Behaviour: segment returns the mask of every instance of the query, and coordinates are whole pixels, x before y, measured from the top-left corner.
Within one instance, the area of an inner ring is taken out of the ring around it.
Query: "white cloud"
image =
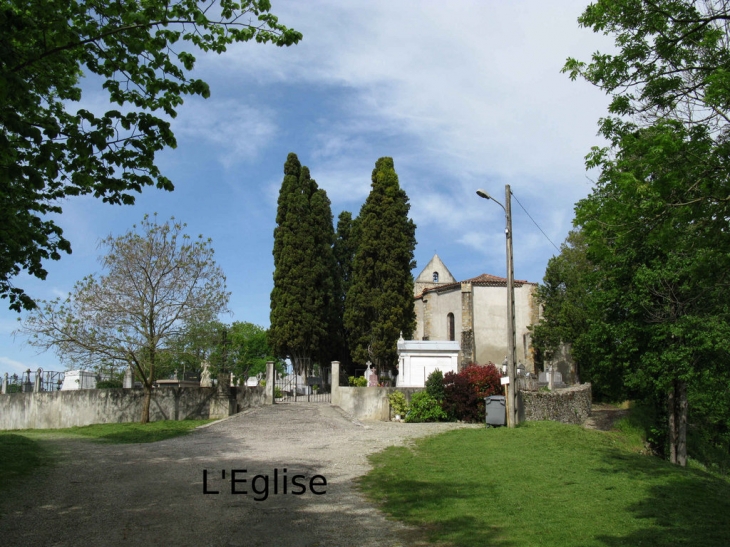
[[[25,361],[27,362],[22,362],[12,359],[2,356],[4,357],[0,357],[0,365],[4,365],[4,369],[10,373],[10,374],[23,372],[29,369],[33,371],[37,370],[38,365],[33,362]]]
[[[218,149],[216,156],[225,168],[230,168],[242,161],[249,161],[256,158],[262,148],[268,144],[276,135],[277,129],[272,111],[266,108],[256,108],[230,100],[220,100],[212,101],[193,98],[188,100],[173,123],[172,128],[178,138],[204,142],[214,146]]]

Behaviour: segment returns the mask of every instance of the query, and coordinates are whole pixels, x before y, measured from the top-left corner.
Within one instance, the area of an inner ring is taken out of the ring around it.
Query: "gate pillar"
[[[331,384],[330,388],[331,392],[331,396],[330,401],[332,405],[340,405],[340,361],[333,361],[331,364]]]

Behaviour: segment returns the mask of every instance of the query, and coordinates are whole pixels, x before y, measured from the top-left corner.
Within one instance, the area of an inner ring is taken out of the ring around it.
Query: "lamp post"
[[[485,199],[495,201],[505,211],[506,219],[506,227],[505,231],[506,237],[507,275],[507,336],[508,348],[507,363],[509,383],[507,391],[507,426],[512,429],[518,422],[518,415],[516,401],[516,391],[515,356],[516,352],[515,327],[514,288],[513,255],[511,205],[511,191],[509,185],[505,185],[505,205],[503,205],[482,189],[477,190],[476,194]]]

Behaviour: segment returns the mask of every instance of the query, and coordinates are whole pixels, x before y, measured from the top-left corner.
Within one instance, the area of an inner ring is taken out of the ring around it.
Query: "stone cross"
[[[209,369],[209,365],[207,361],[203,363],[203,369],[200,382],[200,387],[212,387],[212,383]]]

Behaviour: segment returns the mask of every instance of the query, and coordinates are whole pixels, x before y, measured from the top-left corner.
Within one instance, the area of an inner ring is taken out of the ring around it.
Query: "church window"
[[[450,312],[447,316],[447,321],[448,341],[455,341],[455,329],[454,314]]]
[[[438,283],[439,281],[439,273],[435,271],[434,273],[433,271],[433,281],[434,283]]]

